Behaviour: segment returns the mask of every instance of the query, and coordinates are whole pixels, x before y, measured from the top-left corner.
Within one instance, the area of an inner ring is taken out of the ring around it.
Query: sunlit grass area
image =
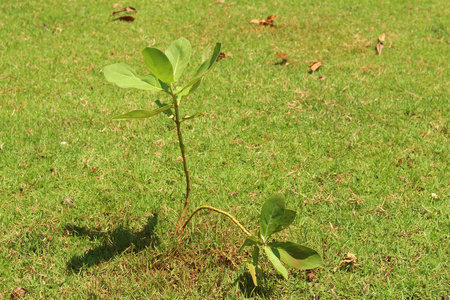
[[[250,297],[257,299],[439,299],[450,296],[450,268],[449,71],[449,5],[444,1],[393,1],[378,3],[370,1],[289,1],[154,1],[135,2],[83,1],[16,1],[0,3],[0,288],[0,299],[8,299],[17,287],[25,288],[28,299],[244,299]],[[202,111],[205,116],[183,123],[188,158],[193,180],[192,206],[211,205],[228,211],[254,232],[262,204],[272,193],[283,193],[287,206],[298,211],[293,225],[279,236],[318,250],[325,264],[311,273],[290,270],[289,281],[284,279],[264,260],[262,284],[255,289],[245,265],[246,253],[238,253],[243,233],[228,220],[214,213],[199,213],[188,226],[184,240],[178,244],[175,229],[186,190],[174,123],[163,114],[141,121],[110,121],[113,116],[135,109],[155,109],[154,100],[168,101],[165,95],[120,88],[106,81],[101,68],[114,63],[126,63],[142,75],[146,72],[141,50],[148,45],[164,50],[180,36],[190,40],[195,53],[186,75],[194,73],[205,49],[219,41],[227,57],[218,63],[182,108],[187,115]],[[133,22],[113,21],[112,12],[131,4],[138,11]],[[253,19],[265,19],[271,15],[279,16],[272,22],[276,27],[249,23]],[[381,56],[375,49],[380,34],[386,34]],[[316,72],[308,72],[308,66],[315,62],[324,63]],[[356,256],[354,263],[341,263],[349,253]],[[280,51],[289,58],[281,65]],[[62,200],[72,197],[76,207]]]

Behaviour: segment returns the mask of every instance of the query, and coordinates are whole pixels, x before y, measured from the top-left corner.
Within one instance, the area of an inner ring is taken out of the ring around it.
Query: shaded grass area
[[[114,7],[105,1],[61,2],[22,1],[2,4],[0,59],[0,298],[6,298],[17,285],[27,288],[30,298],[131,298],[194,299],[241,298],[253,296],[263,299],[417,298],[434,299],[449,295],[449,135],[449,58],[448,5],[443,1],[392,1],[377,5],[369,1],[287,3],[250,1],[243,3],[204,1],[118,3],[120,7],[131,5],[139,11],[134,23],[106,22]],[[289,239],[319,250],[326,262],[309,282],[304,272],[292,271],[287,282],[267,267],[264,283],[254,291],[239,250],[241,233],[222,217],[212,214],[199,215],[187,228],[186,243],[176,245],[173,230],[180,210],[184,189],[178,146],[171,121],[162,116],[143,122],[108,122],[109,117],[134,109],[152,109],[158,95],[115,87],[105,81],[100,69],[110,63],[125,62],[142,74],[145,68],[139,51],[149,45],[164,49],[181,35],[192,42],[198,60],[205,47],[218,41],[231,57],[221,61],[184,107],[189,114],[201,109],[207,115],[184,125],[193,180],[193,205],[207,204],[228,210],[253,231],[262,202],[275,191],[285,194],[288,206],[299,211],[293,229],[283,233]],[[278,15],[275,29],[249,24],[250,19]],[[334,269],[349,251],[358,257],[355,266]],[[385,31],[387,38],[381,57],[375,54],[376,37]],[[307,66],[316,60],[325,63],[317,72],[308,75]],[[286,65],[276,65],[279,51],[290,57]],[[76,200],[77,209],[60,204],[66,196]]]

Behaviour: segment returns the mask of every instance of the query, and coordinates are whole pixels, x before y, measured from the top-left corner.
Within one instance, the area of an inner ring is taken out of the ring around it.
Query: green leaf
[[[181,92],[177,94],[179,98],[179,99],[183,99],[181,98],[186,97],[195,91],[200,85],[202,81],[202,78],[196,82],[196,83],[188,88],[185,89],[183,88],[180,90]]]
[[[277,256],[282,261],[291,267],[302,270],[307,269],[312,269],[322,265],[322,259],[318,253],[314,250],[310,248],[291,242],[274,242],[267,245],[271,248],[274,253],[278,253]]]
[[[269,259],[279,273],[282,274],[285,279],[289,278],[288,277],[288,273],[287,270],[282,264],[279,258],[280,258],[280,255],[277,249],[273,249],[270,247],[265,245],[264,248],[265,251]]]
[[[170,118],[174,118],[174,114],[172,110],[170,109],[166,109],[168,110],[162,111]],[[160,100],[155,100],[155,102],[159,108],[161,108],[168,105],[169,104],[163,103],[161,103]]]
[[[211,69],[211,68],[216,61],[220,53],[221,45],[221,43],[216,43],[216,45],[213,51],[213,52],[212,56],[208,59],[204,61],[204,62],[201,66],[197,71],[194,77],[202,76]]]
[[[247,263],[247,266],[251,275],[253,282],[255,286],[258,286],[258,283],[256,275],[256,271],[257,267],[256,267],[252,264],[251,263]]]
[[[144,58],[146,66],[157,78],[165,83],[170,84],[174,82],[173,67],[169,59],[163,52],[155,48],[147,47],[143,49],[142,54]]]
[[[257,268],[259,259],[259,254],[260,250],[258,246],[255,246],[252,254],[252,260],[253,266],[254,264]]]
[[[160,88],[161,89],[167,92],[169,92],[169,88],[170,86],[160,80],[150,73],[140,78],[142,79],[142,80]]]
[[[257,246],[255,246],[253,251],[251,263],[247,263],[250,273],[252,277],[253,282],[255,286],[258,286],[258,281],[256,275],[260,272],[258,264],[259,258],[259,247]]]
[[[129,66],[124,64],[119,63],[107,66],[102,70],[107,81],[114,83],[122,88],[133,88],[158,92],[162,90],[161,86],[158,84],[157,80],[153,75],[140,78]]]
[[[247,247],[256,245],[258,242],[258,237],[254,236],[249,236],[251,237],[247,237],[242,245],[239,250],[238,253],[241,253],[244,248]]]
[[[128,113],[116,116],[111,119],[118,120],[135,119],[148,118],[156,115],[164,111],[174,107],[173,105],[166,105],[158,109],[150,111],[148,110],[135,110]]]
[[[175,82],[178,80],[189,62],[192,54],[192,50],[190,42],[186,39],[182,38],[173,42],[166,51],[166,55],[172,65],[174,74],[173,78]]]
[[[181,119],[181,123],[182,122],[186,120],[193,119],[203,115],[203,112],[199,112],[195,113],[195,114],[191,116],[190,115],[186,115]]]
[[[279,226],[277,227],[275,232],[277,232],[283,230],[289,226],[294,220],[296,216],[296,211],[288,209],[284,209],[284,212],[283,217]]]
[[[189,90],[188,94],[192,93],[194,91],[190,89],[196,84],[196,83],[200,81],[203,76],[207,73],[208,73],[211,68],[216,61],[220,53],[221,44],[217,42],[212,55],[212,56],[208,59],[204,61],[200,67],[194,75],[193,79],[191,79],[187,85],[182,89],[180,93],[186,90]]]
[[[209,60],[211,56],[211,53],[212,49],[211,45],[208,45],[205,49],[203,53],[202,52],[202,56],[201,61],[204,62],[205,60]]]
[[[280,194],[274,194],[266,200],[262,208],[261,213],[260,219],[261,221],[260,234],[264,242],[274,233],[278,231],[283,227],[284,213],[285,209],[284,200],[284,196]]]

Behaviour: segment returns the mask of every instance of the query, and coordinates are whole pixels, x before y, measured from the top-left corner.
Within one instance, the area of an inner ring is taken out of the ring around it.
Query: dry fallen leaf
[[[333,271],[334,272],[336,272],[341,265],[344,264],[348,265],[349,266],[353,266],[355,263],[357,259],[356,255],[349,253],[347,253],[345,257],[340,261],[339,265],[334,268]]]
[[[309,70],[310,72],[314,72],[324,64],[321,62],[315,62],[313,63],[309,66]]]
[[[268,23],[273,23],[273,20],[279,16],[275,15],[272,15],[268,17],[267,16],[266,22],[267,24],[266,25],[270,24]]]
[[[126,12],[133,13],[137,13],[137,10],[135,8],[128,6],[127,7],[120,9],[111,13],[110,16],[114,15],[118,13],[126,11]]]
[[[252,23],[257,24],[261,24],[265,26],[276,27],[273,23],[274,19],[278,17],[277,15],[272,15],[268,17],[267,18],[266,20],[262,19],[253,19],[249,22]]]
[[[283,60],[280,61],[278,61],[274,64],[277,65],[287,65],[288,56],[284,53],[280,52],[276,54]]]
[[[115,21],[119,20],[122,21],[131,22],[135,20],[136,19],[130,16],[123,16],[116,18],[111,21]]]
[[[223,59],[227,59],[225,58],[232,56],[224,52],[220,52],[220,53],[216,61],[222,60]]]
[[[9,77],[16,78],[14,76],[10,75],[6,75],[2,77],[1,76],[0,80],[3,80]]]
[[[284,53],[279,52],[279,53],[276,54],[283,60],[287,61],[288,60],[288,56]]]
[[[356,259],[356,255],[349,253],[347,253],[346,257],[340,262],[342,262],[346,263],[351,264],[355,263],[357,258]]]
[[[378,42],[376,46],[377,54],[380,55],[381,55],[382,50],[384,46],[384,43],[386,35],[384,32],[383,34],[381,34],[378,38]]]
[[[77,208],[77,207],[73,198],[67,197],[68,198],[64,198],[61,202],[64,206],[64,204],[70,205],[76,208]]]
[[[265,22],[265,20],[263,19],[252,19],[250,22],[250,23],[257,24]]]
[[[314,280],[315,278],[315,274],[314,270],[310,270],[312,269],[308,270],[305,270],[305,272],[307,276],[307,280],[310,281]]]
[[[13,300],[21,298],[27,293],[28,293],[28,290],[22,287],[18,287],[14,289],[10,296],[10,299]]]
[[[381,55],[382,50],[384,46],[385,45],[381,42],[378,42],[376,46],[377,54],[380,55]]]

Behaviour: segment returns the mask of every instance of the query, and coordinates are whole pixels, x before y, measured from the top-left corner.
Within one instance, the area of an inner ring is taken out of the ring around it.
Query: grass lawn
[[[0,299],[8,299],[17,286],[27,289],[25,299],[279,299],[448,299],[450,295],[450,77],[449,73],[450,41],[449,27],[450,11],[447,1],[220,1],[210,0],[180,1],[28,1],[1,1],[0,12]],[[148,45],[164,50],[179,37],[187,37],[194,49],[192,73],[206,47],[220,41],[228,57],[220,61],[182,108],[188,115],[203,110],[205,116],[182,123],[193,184],[192,206],[211,205],[230,212],[252,231],[257,231],[258,217],[263,201],[276,192],[285,194],[287,206],[299,213],[292,227],[278,236],[318,250],[325,262],[312,273],[290,270],[289,280],[285,280],[263,260],[264,279],[260,287],[254,289],[245,265],[246,254],[237,254],[244,234],[227,219],[215,213],[199,213],[188,226],[182,243],[176,243],[175,225],[181,211],[185,185],[174,123],[163,115],[142,121],[110,121],[110,117],[136,109],[155,109],[154,100],[168,101],[165,95],[120,88],[105,81],[101,68],[114,63],[126,63],[142,75],[146,71],[140,51]],[[134,22],[111,21],[110,13],[129,4],[138,10]],[[250,23],[252,19],[276,15],[276,28]],[[378,36],[387,34],[381,56],[375,50]],[[348,253],[356,255],[356,263],[339,265]],[[319,60],[324,66],[308,74],[308,66]],[[279,64],[278,51],[288,55],[287,64]],[[68,197],[75,199],[76,208],[61,201]]]

